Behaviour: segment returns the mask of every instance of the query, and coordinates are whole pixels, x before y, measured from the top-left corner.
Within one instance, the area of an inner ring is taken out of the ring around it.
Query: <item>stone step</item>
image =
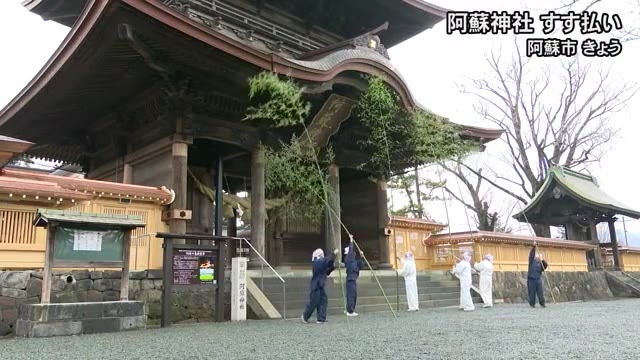
[[[373,279],[376,277],[379,279],[400,277],[397,272],[393,271],[376,272],[375,275],[368,271],[361,271],[359,278],[362,279]],[[417,279],[431,279],[436,280],[445,278],[449,279],[451,278],[451,274],[444,272],[425,272],[417,274]],[[269,270],[266,270],[262,272],[254,270],[248,271],[248,276],[255,278],[263,277],[265,280],[268,279],[279,281],[279,278],[274,273]],[[305,278],[311,278],[311,271],[297,271],[292,273],[280,273],[279,276],[286,280],[290,279]],[[339,276],[345,277],[345,272],[343,268],[340,272],[335,269],[329,277],[330,278],[336,278]]]
[[[417,278],[417,284],[434,283],[442,283],[459,284],[458,280],[451,277],[445,277],[433,278],[430,277],[426,278]],[[280,285],[283,283],[277,278],[266,278],[262,279],[258,276],[253,276],[252,278],[256,284],[272,285]],[[284,278],[286,284],[291,285],[300,285],[309,284],[311,277]],[[395,283],[397,282],[404,283],[404,279],[401,277],[379,277],[378,280],[381,284]],[[359,278],[358,283],[368,283],[377,284],[378,282],[373,278]],[[327,283],[340,283],[340,279],[336,277],[331,277],[327,279]],[[346,281],[343,275],[342,282]]]
[[[419,301],[451,299],[459,299],[459,292],[426,293],[419,292]],[[295,307],[296,303],[301,302],[306,303],[309,299],[309,293],[305,294],[286,294],[287,303],[287,307]],[[365,296],[361,294],[358,294],[358,304],[369,304],[384,303],[385,301],[383,296],[379,293],[373,296]],[[274,306],[279,309],[282,307],[283,294],[273,294],[268,296],[269,299]],[[339,304],[343,303],[342,294],[328,293],[329,303]],[[390,301],[395,302],[397,297],[396,294],[387,294],[387,297]],[[401,300],[407,297],[403,294],[399,295]]]
[[[418,282],[417,284],[418,288],[459,288],[459,283],[451,281],[452,282]],[[306,282],[293,284],[287,283],[284,285],[288,291],[295,292],[307,292],[310,285],[308,279]],[[265,284],[264,286],[258,281],[253,280],[264,293],[275,293],[282,292],[283,284],[279,284],[269,285]],[[397,288],[404,289],[405,285],[403,281],[399,282],[381,282],[380,284],[385,291],[392,290],[395,292]],[[378,283],[362,282],[358,282],[358,288],[361,289],[372,288],[379,289]],[[346,283],[327,283],[327,288],[337,288],[344,287]]]
[[[418,293],[421,294],[459,293],[459,287],[418,287]],[[358,296],[382,296],[381,288],[369,286],[358,286]],[[287,297],[308,297],[309,291],[308,287],[303,289],[297,288],[292,289],[287,287],[286,289]],[[282,298],[283,294],[282,288],[278,288],[268,292],[263,292],[270,300],[274,301]],[[405,295],[406,293],[404,286],[403,286],[398,289],[394,288],[383,288],[386,295],[389,296],[395,296],[396,294]],[[329,286],[327,289],[328,296],[332,297],[337,297],[341,296],[342,290],[338,287]],[[337,294],[334,296],[331,294]]]
[[[458,300],[437,300],[433,301],[420,301],[420,309],[425,309],[439,307],[456,306],[459,304]],[[359,314],[361,314],[390,311],[388,304],[384,303],[385,304],[367,305],[357,305],[356,310]],[[287,313],[286,318],[293,319],[300,318],[304,308],[297,308],[295,309],[287,309]],[[344,308],[341,306],[337,307],[329,307],[326,313],[330,316],[336,316],[340,315],[344,316]],[[399,312],[403,312],[407,311],[407,303],[401,301],[399,304]],[[391,305],[394,311],[398,311],[398,307],[396,303],[392,301]],[[316,314],[314,313],[309,321],[314,323]]]
[[[423,281],[417,280],[418,287],[460,287],[460,282],[456,280],[440,281]],[[259,279],[253,278],[252,279],[260,289],[264,289],[268,292],[273,289],[282,289],[283,282],[263,282]],[[288,288],[297,288],[306,289],[309,287],[310,279],[297,279],[294,281],[289,281],[283,284]],[[401,279],[398,281],[394,280],[379,281],[383,288],[389,288],[404,287],[404,280]],[[371,286],[378,287],[378,283],[374,281],[364,281],[358,280],[358,286]],[[327,281],[327,286],[344,286],[346,281],[341,282],[332,280],[333,281]]]

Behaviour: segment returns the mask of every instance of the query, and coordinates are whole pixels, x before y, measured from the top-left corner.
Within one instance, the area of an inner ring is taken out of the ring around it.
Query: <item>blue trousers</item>
[[[545,305],[545,301],[543,285],[542,278],[535,280],[529,278],[527,282],[528,290],[528,298],[530,306],[534,306],[536,302],[536,294],[540,305]]]
[[[321,288],[310,291],[310,299],[305,308],[303,315],[304,320],[307,322],[315,310],[316,311],[317,321],[326,321],[327,310],[328,300],[325,289]]]
[[[357,284],[356,280],[347,280],[346,283],[346,312],[351,313],[355,312],[355,310],[357,299]]]

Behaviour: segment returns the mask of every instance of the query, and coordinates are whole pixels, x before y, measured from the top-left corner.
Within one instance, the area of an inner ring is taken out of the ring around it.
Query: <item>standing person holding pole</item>
[[[492,285],[493,263],[492,265],[493,257],[491,254],[486,254],[481,262],[474,265],[475,269],[480,273],[479,288],[482,299],[484,304],[483,307],[492,307]]]
[[[345,257],[344,262],[346,269],[346,312],[347,316],[359,316],[355,311],[357,299],[357,280],[359,276],[360,268],[360,263],[356,257],[356,251],[353,236],[350,236],[350,243],[344,250]]]
[[[408,311],[412,312],[419,310],[419,301],[417,285],[417,280],[416,276],[417,274],[416,267],[413,254],[410,252],[405,253],[405,259],[401,260],[402,264],[402,268],[399,275],[404,277],[406,294],[408,307]]]
[[[454,266],[453,273],[459,277],[460,281],[460,303],[459,307],[465,311],[474,311],[475,309],[471,295],[472,275],[471,273],[472,267],[470,263],[471,259],[471,255],[467,252],[465,252],[462,259]]]
[[[338,253],[338,249],[335,249],[334,252],[325,257],[323,249],[316,249],[312,255],[312,259],[313,263],[312,268],[312,276],[310,286],[310,298],[309,302],[306,306],[301,318],[304,323],[307,323],[314,311],[316,311],[317,321],[318,324],[323,324],[327,323],[326,317],[328,301],[325,287],[326,285],[327,276],[335,269],[334,262],[335,258]]]
[[[544,291],[542,279],[542,273],[547,269],[548,265],[537,250],[537,242],[534,242],[534,245],[529,254],[528,279],[527,277],[528,297],[530,308],[535,308],[536,296],[541,307],[546,308],[545,302]]]

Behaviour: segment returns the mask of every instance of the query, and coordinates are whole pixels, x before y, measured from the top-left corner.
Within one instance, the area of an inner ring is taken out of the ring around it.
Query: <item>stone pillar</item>
[[[377,267],[379,269],[391,269],[393,265],[389,264],[390,252],[388,236],[385,234],[385,230],[389,225],[390,219],[388,214],[387,199],[387,183],[383,180],[378,180],[377,185],[377,201],[378,211],[377,228],[380,257],[380,261]]]
[[[325,248],[326,246],[325,252],[329,253],[335,249],[339,250],[336,259],[340,265],[342,254],[341,247],[341,219],[339,173],[339,167],[332,163],[329,167],[329,191],[328,196],[329,208],[327,212],[327,234]]]
[[[132,182],[133,172],[132,174],[133,169],[131,165],[127,163],[124,163],[123,168],[123,178],[122,182],[125,184],[131,184]]]
[[[612,251],[614,262],[614,267],[616,270],[620,270],[620,262],[618,246],[616,233],[615,230],[615,226],[614,224],[616,219],[614,218],[613,218],[608,221],[611,243]]]
[[[265,197],[265,152],[263,146],[259,145],[252,151],[251,164],[251,245],[264,257],[265,255],[265,234],[266,220]],[[260,258],[252,250],[250,258],[249,266],[254,267],[259,266],[261,262]]]
[[[188,147],[191,141],[190,139],[176,137],[172,146],[172,171],[173,175],[172,188],[175,193],[175,201],[169,206],[173,210],[186,210],[187,204],[187,200],[188,152]],[[186,233],[187,225],[187,219],[179,218],[173,218],[169,220],[170,233]]]

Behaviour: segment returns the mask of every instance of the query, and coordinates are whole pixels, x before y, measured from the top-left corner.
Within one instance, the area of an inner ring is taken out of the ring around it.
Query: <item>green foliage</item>
[[[393,190],[399,190],[408,201],[407,205],[398,209],[392,209],[392,206],[389,206],[393,215],[404,216],[410,216],[414,218],[429,218],[428,214],[425,208],[425,204],[429,201],[434,201],[443,200],[436,193],[444,184],[444,182],[435,182],[427,179],[419,178],[419,190],[420,202],[417,201],[416,192],[416,175],[408,173],[394,176],[388,181],[388,187]]]
[[[362,127],[366,129],[369,136],[357,140],[362,150],[371,156],[361,167],[373,172],[384,179],[391,179],[393,173],[412,166],[458,157],[463,155],[469,151],[470,147],[460,136],[460,131],[458,127],[450,123],[445,119],[420,109],[408,112],[401,109],[399,96],[390,89],[382,79],[377,77],[370,77],[367,90],[362,94],[355,108],[355,113]]]
[[[293,136],[290,142],[286,143],[282,142],[276,147],[266,147],[265,152],[265,162],[266,190],[268,198],[285,198],[289,204],[299,210],[298,216],[316,218],[321,215],[327,197],[328,171],[319,164],[331,161],[333,156],[329,150],[317,160],[316,154],[304,147],[301,140],[305,136],[306,132],[297,137]],[[276,128],[303,125],[311,109],[311,104],[302,97],[302,90],[294,81],[287,79],[282,79],[270,72],[262,72],[249,80],[251,106],[247,110],[245,119],[262,121]]]
[[[291,80],[282,80],[277,75],[270,72],[262,72],[257,75],[249,79],[249,97],[252,105],[247,109],[245,120],[255,120],[268,122],[275,127],[280,127],[293,126],[303,124],[312,106],[303,98],[301,89]]]
[[[322,214],[329,190],[328,185],[328,174],[327,169],[321,168],[315,157],[314,153],[304,149],[298,139],[294,137],[288,145],[283,143],[279,149],[266,149],[266,189],[271,197],[286,198],[289,203],[296,204],[296,208],[300,210],[300,216],[311,218],[317,218]],[[331,162],[333,156],[330,150],[322,155],[318,162],[325,163]]]

